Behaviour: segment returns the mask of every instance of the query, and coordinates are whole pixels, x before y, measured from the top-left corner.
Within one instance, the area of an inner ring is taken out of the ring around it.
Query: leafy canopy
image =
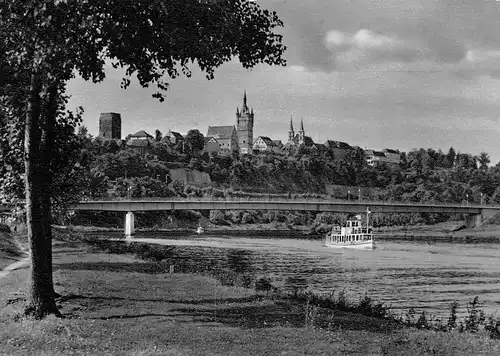
[[[56,81],[66,81],[78,74],[86,80],[101,81],[105,78],[105,63],[126,69],[121,85],[124,89],[129,86],[131,77],[135,76],[144,88],[152,84],[158,89],[153,95],[161,100],[168,87],[165,78],[175,78],[181,74],[190,77],[190,65],[197,64],[209,79],[214,78],[214,69],[236,56],[244,68],[250,68],[261,62],[271,65],[284,65],[282,36],[272,31],[283,25],[276,13],[260,8],[256,3],[245,0],[221,0],[217,1],[189,0],[46,0],[42,2],[35,0],[12,0],[0,7],[0,51],[0,61],[9,68],[6,80],[16,80],[27,72],[43,75],[47,84]]]

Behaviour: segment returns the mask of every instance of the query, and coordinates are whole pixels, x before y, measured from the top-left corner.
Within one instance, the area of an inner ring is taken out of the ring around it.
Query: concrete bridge
[[[125,229],[126,234],[134,234],[134,212],[156,211],[193,210],[266,210],[299,211],[332,212],[345,213],[364,213],[368,207],[372,213],[438,213],[463,214],[466,218],[467,227],[479,227],[483,221],[500,211],[500,206],[471,205],[467,204],[428,204],[364,201],[326,200],[290,199],[271,199],[250,197],[252,198],[233,198],[229,199],[205,198],[163,198],[131,200],[83,201],[74,206],[73,210],[102,211],[127,211]]]

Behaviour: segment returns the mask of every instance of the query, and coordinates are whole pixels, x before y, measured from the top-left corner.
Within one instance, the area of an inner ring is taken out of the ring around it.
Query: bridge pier
[[[134,216],[133,212],[127,212],[125,219],[125,233],[126,237],[130,237],[133,235],[135,231]]]
[[[467,228],[479,228],[481,225],[483,221],[483,215],[481,214],[469,214],[465,216],[466,224]]]
[[[477,228],[481,227],[482,223],[486,220],[490,218],[498,213],[498,210],[494,209],[488,209],[484,208],[480,209],[479,214],[470,214],[466,215],[466,226],[469,228]]]

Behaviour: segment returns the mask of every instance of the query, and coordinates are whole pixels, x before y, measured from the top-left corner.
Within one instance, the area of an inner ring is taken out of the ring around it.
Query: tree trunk
[[[46,229],[45,239],[48,240],[48,247],[51,251],[47,254],[52,267],[52,212],[51,195],[52,178],[51,161],[54,149],[54,132],[58,106],[58,89],[57,84],[52,84],[49,89],[47,97],[45,101],[45,106],[43,112],[42,129],[41,134],[40,151],[42,156],[40,161],[42,166],[40,170],[43,172],[43,179],[41,182],[43,185],[42,193],[43,193],[42,207]],[[50,277],[50,284],[51,284],[54,297],[60,296],[55,291],[53,287],[53,276],[51,272]]]
[[[25,131],[25,183],[26,205],[26,219],[30,251],[31,272],[30,285],[28,296],[28,303],[24,313],[39,318],[52,314],[60,315],[55,303],[52,275],[52,256],[51,239],[46,235],[48,231],[46,217],[46,211],[44,210],[46,185],[45,180],[44,158],[40,149],[41,139],[40,117],[41,113],[41,84],[35,72],[31,74],[29,99],[26,116]]]

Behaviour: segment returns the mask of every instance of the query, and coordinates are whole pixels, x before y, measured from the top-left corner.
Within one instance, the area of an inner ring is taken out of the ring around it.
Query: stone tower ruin
[[[101,113],[99,120],[99,137],[106,139],[121,139],[121,115],[117,113]]]

